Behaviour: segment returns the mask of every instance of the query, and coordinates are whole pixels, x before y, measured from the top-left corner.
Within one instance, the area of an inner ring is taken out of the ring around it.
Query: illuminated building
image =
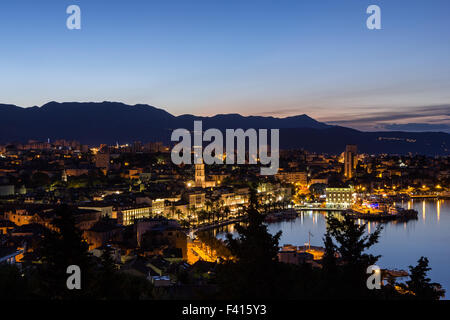
[[[198,164],[195,164],[195,185],[198,187],[205,187],[205,165],[202,163]]]
[[[347,145],[344,154],[344,173],[346,178],[350,179],[354,177],[356,167],[357,163],[357,146],[355,145]]]
[[[83,232],[83,237],[89,245],[89,250],[94,250],[92,249],[98,248],[105,245],[109,241],[116,239],[120,239],[120,234],[123,230],[123,226],[113,223],[114,220],[108,221],[100,220],[89,229]]]
[[[134,224],[135,220],[146,218],[150,218],[152,214],[152,206],[145,205],[143,206],[138,206],[126,208],[119,208],[116,213],[118,223],[126,226],[129,225]],[[113,219],[114,217],[114,211],[113,213]]]
[[[163,199],[155,199],[153,200],[152,201],[152,209],[151,211],[153,215],[157,215],[165,213],[164,212],[165,204],[165,200]]]
[[[96,154],[95,159],[95,166],[98,168],[109,170],[110,164],[110,156],[109,152],[102,153],[100,152]]]
[[[281,172],[276,175],[276,176],[279,180],[286,183],[297,184],[304,186],[307,186],[307,181],[308,177],[306,172]]]
[[[355,199],[354,196],[354,191],[353,187],[349,187],[347,188],[326,188],[326,203],[327,207],[335,208],[339,208],[343,209],[348,208],[353,204]]]
[[[61,181],[66,182],[68,181],[68,177],[66,171],[64,170],[63,169],[61,177]]]
[[[195,185],[196,187],[207,188],[215,187],[216,185],[216,181],[212,180],[206,180],[205,171],[205,164],[203,162],[195,164]]]
[[[189,206],[190,208],[201,209],[205,206],[205,193],[201,192],[194,192],[188,194],[188,200]]]
[[[99,211],[101,213],[101,217],[107,217],[111,218],[113,215],[113,207],[112,205],[99,202],[95,202],[91,203],[87,203],[82,205],[77,208],[82,209],[95,211]]]

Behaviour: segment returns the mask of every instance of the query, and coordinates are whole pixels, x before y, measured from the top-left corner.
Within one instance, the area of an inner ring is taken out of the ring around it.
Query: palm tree
[[[228,217],[231,211],[229,207],[230,206],[225,206],[224,211],[224,216],[222,216],[227,218],[228,221]]]
[[[210,200],[206,200],[205,203],[206,209],[207,211],[211,211],[211,210],[213,206],[213,202]]]
[[[173,218],[176,210],[175,203],[173,202],[171,202],[170,207],[170,218]]]
[[[205,203],[207,214],[209,224],[211,220],[211,212],[214,205],[212,201],[210,200],[206,200]]]
[[[204,221],[208,216],[208,214],[206,210],[203,209],[199,211],[198,214],[198,221],[203,221],[204,223]]]
[[[214,202],[216,203],[213,203],[212,212],[213,223],[215,223],[215,220],[217,216],[218,218],[218,213],[220,209],[220,206],[218,202]]]
[[[191,206],[188,208],[189,214],[188,213],[189,224],[191,221],[191,217],[196,215],[196,211],[197,211],[195,206]],[[197,216],[197,225],[198,223],[198,214]]]
[[[218,218],[220,218],[221,217],[223,212],[222,211],[224,207],[225,201],[222,199],[220,199],[218,203],[219,208],[218,209]]]
[[[176,212],[175,212],[177,216],[178,220],[180,220],[180,216],[184,215],[183,214],[183,213],[180,209],[176,209]]]

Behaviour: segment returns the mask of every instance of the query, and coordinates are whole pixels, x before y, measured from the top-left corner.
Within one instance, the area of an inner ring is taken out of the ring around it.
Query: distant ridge
[[[39,140],[72,139],[87,144],[96,145],[104,143],[143,141],[162,141],[168,144],[172,130],[179,128],[193,129],[193,120],[202,120],[204,129],[211,128],[225,129],[230,128],[280,129],[280,144],[282,148],[304,148],[312,151],[334,153],[341,151],[347,143],[356,143],[361,151],[369,153],[410,153],[448,155],[450,147],[450,135],[446,133],[421,132],[363,132],[343,127],[329,125],[315,120],[305,114],[283,118],[256,116],[244,116],[237,114],[220,114],[210,117],[201,117],[189,114],[175,116],[162,109],[143,104],[138,104],[133,106],[122,103],[105,101],[97,103],[91,102],[50,102],[40,107],[23,108],[14,105],[0,104],[0,144],[15,141],[25,142],[31,139]]]
[[[194,120],[202,120],[204,128],[217,128],[221,129],[230,128],[315,128],[320,129],[330,127],[305,115],[280,119],[272,117],[246,117],[236,114],[225,115],[221,114],[211,117],[199,117],[192,115],[175,116],[164,110],[148,105],[139,104],[132,106],[116,102],[87,103],[71,102],[62,103],[50,102],[41,107],[23,108],[11,105],[0,105],[0,142],[4,143],[8,141],[26,141],[30,139],[55,139],[59,138],[74,139],[84,143],[111,143],[117,141],[131,142],[137,140],[145,141],[150,140],[169,140],[168,133],[177,128],[192,129]]]

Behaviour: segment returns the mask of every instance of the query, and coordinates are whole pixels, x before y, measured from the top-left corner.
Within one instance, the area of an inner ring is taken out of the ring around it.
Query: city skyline
[[[302,304],[312,302],[345,301],[435,301],[449,299],[450,279],[450,127],[450,2],[446,0],[308,0],[128,0],[20,0],[0,2],[0,143],[0,301],[95,301],[143,300],[148,315],[182,316],[277,316],[280,310],[303,314]]]
[[[449,43],[441,40],[448,36],[450,23],[446,17],[449,6],[447,1],[435,1],[432,6],[424,1],[377,2],[382,11],[382,30],[367,30],[366,25],[368,1],[347,1],[343,4],[332,1],[309,2],[286,1],[282,5],[263,1],[257,3],[231,1],[214,3],[202,1],[191,3],[154,1],[145,3],[134,1],[133,6],[103,1],[44,1],[37,3],[30,1],[0,4],[0,34],[3,40],[2,69],[8,76],[1,79],[2,103],[28,107],[45,104],[50,101],[121,101],[128,104],[147,104],[156,106],[176,115],[188,113],[207,116],[224,113],[284,117],[305,113],[319,121],[365,130],[449,131],[450,85]],[[82,12],[82,30],[67,30],[65,23],[67,18],[66,9],[71,4],[79,5]]]

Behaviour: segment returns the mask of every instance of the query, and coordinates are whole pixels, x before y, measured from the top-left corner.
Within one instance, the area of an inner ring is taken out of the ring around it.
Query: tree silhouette
[[[49,298],[56,299],[68,299],[89,297],[91,290],[95,284],[94,265],[91,256],[88,251],[88,244],[82,239],[81,232],[76,228],[73,215],[73,209],[65,205],[63,205],[56,210],[56,217],[53,222],[57,231],[47,231],[42,242],[40,253],[42,265],[39,270],[41,285],[42,295]],[[67,268],[71,265],[76,265],[80,267],[81,271],[81,290],[69,290],[66,285],[66,281],[68,277]]]
[[[378,242],[379,236],[382,229],[380,224],[372,234],[366,234],[366,224],[357,225],[351,217],[345,215],[342,220],[333,215],[327,216],[327,232],[325,236],[325,244],[329,253],[325,257],[326,269],[333,268],[331,256],[333,247],[339,253],[342,261],[342,266],[339,268],[342,272],[342,279],[335,279],[341,288],[340,294],[352,297],[363,297],[370,293],[366,285],[367,275],[366,271],[369,266],[375,264],[380,257],[368,254],[364,252]],[[332,243],[334,238],[336,244]]]
[[[267,231],[267,226],[263,224],[263,216],[259,213],[255,188],[252,188],[250,194],[250,203],[246,210],[248,215],[247,220],[247,226],[235,226],[239,236],[235,239],[228,233],[226,243],[232,254],[236,259],[235,261],[228,261],[219,265],[218,280],[222,298],[269,298],[277,297],[277,292],[282,291],[282,286],[278,280],[279,271],[278,266],[278,245],[281,232],[273,236]]]
[[[442,288],[440,284],[436,283],[431,283],[431,279],[427,277],[427,273],[432,269],[428,267],[429,263],[427,257],[422,257],[418,260],[418,264],[414,267],[409,265],[410,273],[410,280],[406,282],[406,285],[402,284],[401,286],[409,291],[413,293],[415,298],[423,300],[438,300],[444,296],[445,292]]]
[[[328,233],[324,236],[325,252],[322,261],[323,269],[329,271],[335,269],[337,264],[336,253],[336,247],[333,242],[331,235]]]
[[[29,299],[32,297],[28,279],[21,276],[21,272],[15,265],[5,264],[0,264],[0,298],[2,301],[7,300]]]

